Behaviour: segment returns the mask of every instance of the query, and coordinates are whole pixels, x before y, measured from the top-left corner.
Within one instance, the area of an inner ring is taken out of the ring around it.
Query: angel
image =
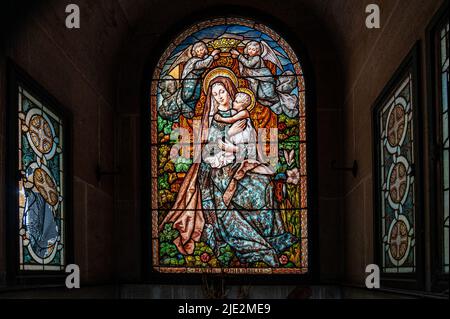
[[[175,120],[179,117],[181,112],[181,108],[178,102],[178,91],[177,82],[171,75],[167,75],[162,77],[158,85],[161,93],[162,99],[161,103],[158,109],[159,115],[163,118],[171,121]]]
[[[201,94],[201,75],[212,65],[213,61],[218,59],[220,51],[219,49],[214,50],[209,54],[206,43],[202,41],[198,41],[184,50],[172,65],[169,73],[180,64],[185,63],[181,78],[181,100],[190,108],[194,108],[197,101]]]
[[[233,58],[238,58],[241,75],[247,77],[251,89],[255,94],[259,103],[272,109],[277,114],[284,113],[290,117],[295,117],[298,113],[298,98],[292,92],[296,86],[296,80],[291,71],[285,71],[279,57],[283,57],[283,55],[277,51],[272,49],[265,41],[249,41],[244,49],[244,55],[234,49],[230,51]],[[271,62],[282,72],[277,80],[265,63],[265,61]]]

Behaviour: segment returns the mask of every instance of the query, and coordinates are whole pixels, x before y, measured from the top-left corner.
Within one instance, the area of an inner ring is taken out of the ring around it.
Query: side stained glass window
[[[438,106],[438,123],[439,130],[438,143],[441,150],[440,160],[441,166],[440,172],[441,178],[441,193],[442,199],[440,208],[443,212],[442,217],[443,232],[442,237],[442,268],[445,273],[449,273],[449,186],[449,120],[448,115],[449,93],[449,22],[448,18],[439,31],[439,44],[438,48],[439,54],[438,65],[439,75],[438,86],[439,94],[438,101],[440,102]]]
[[[301,63],[289,44],[277,33],[265,25],[241,18],[221,18],[202,22],[187,29],[172,42],[160,59],[154,71],[150,91],[151,159],[152,266],[157,272],[168,273],[286,274],[302,274],[308,272],[308,216],[307,123],[305,99],[305,84]]]
[[[19,212],[18,216],[19,258],[19,270],[34,271],[62,271],[65,266],[65,210],[64,177],[63,144],[64,124],[61,118],[53,112],[35,96],[19,85],[18,90],[18,164],[19,176],[18,187],[19,193],[18,200]]]
[[[415,211],[416,211],[414,170],[415,162],[414,158],[415,144],[413,121],[413,113],[415,106],[413,91],[413,78],[411,72],[407,72],[384,99],[376,110],[378,143],[378,157],[376,162],[379,182],[377,186],[378,198],[378,214],[380,229],[379,239],[381,243],[379,253],[381,257],[382,271],[386,273],[413,273],[416,269],[416,247],[415,243],[416,231]]]

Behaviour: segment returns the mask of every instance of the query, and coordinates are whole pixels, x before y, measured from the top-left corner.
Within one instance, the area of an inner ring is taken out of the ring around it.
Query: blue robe
[[[28,190],[25,191],[26,196],[25,211],[23,219],[23,226],[24,224],[29,235],[31,248],[39,258],[46,258],[48,255],[48,247],[49,243],[55,243],[59,234],[57,224],[50,205],[45,201],[41,194]]]
[[[203,233],[203,239],[218,255],[221,247],[228,245],[235,251],[241,263],[254,263],[260,261],[264,262],[270,267],[279,267],[278,255],[297,241],[296,237],[285,231],[279,211],[274,208],[273,187],[271,180],[271,176],[249,172],[241,179],[228,207],[223,200],[223,196],[234,174],[240,168],[240,163],[233,163],[220,168],[213,168],[203,161],[200,166],[199,177],[199,185],[201,192],[202,205],[205,221]],[[223,126],[213,120],[211,124],[215,132],[221,131],[224,136],[231,125]],[[217,133],[209,135],[208,139],[211,143],[218,138]],[[229,112],[219,112],[224,117],[230,116]]]

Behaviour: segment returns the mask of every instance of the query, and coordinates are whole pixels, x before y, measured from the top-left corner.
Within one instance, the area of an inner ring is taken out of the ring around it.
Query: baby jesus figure
[[[241,120],[246,120],[245,128],[240,132],[230,137],[226,137],[224,141],[221,139],[218,140],[217,145],[219,147],[220,151],[204,160],[209,163],[210,163],[212,167],[219,168],[234,162],[235,158],[234,155],[236,155],[236,162],[241,162],[245,159],[256,159],[256,132],[252,124],[249,112],[247,109],[251,102],[251,98],[249,94],[242,92],[236,94],[231,111],[231,116],[227,117],[223,116],[218,113],[214,114],[214,120],[218,124],[222,123],[226,125],[234,123]]]

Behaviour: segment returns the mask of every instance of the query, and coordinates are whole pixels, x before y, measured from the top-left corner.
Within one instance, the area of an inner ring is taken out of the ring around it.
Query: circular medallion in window
[[[407,197],[409,191],[410,179],[410,169],[408,161],[405,157],[397,157],[390,169],[387,178],[387,182],[388,200],[390,204],[394,209],[398,209],[405,201]]]
[[[52,148],[53,144],[53,137],[49,122],[40,115],[33,115],[30,120],[29,133],[34,147],[38,149],[41,153],[45,154],[50,152]]]
[[[407,126],[407,120],[405,110],[402,105],[396,105],[393,109],[389,115],[387,122],[387,137],[389,144],[393,147],[400,145],[403,141],[405,134]]]
[[[33,151],[41,158],[51,159],[55,155],[59,142],[55,129],[49,117],[38,108],[33,108],[27,112],[24,125],[22,129],[26,132],[27,139]]]
[[[411,245],[410,228],[409,223],[406,217],[400,214],[399,219],[393,221],[390,227],[388,237],[389,241],[388,246],[389,244],[389,256],[392,262],[397,266],[402,265],[405,261],[409,254],[409,250]]]
[[[34,185],[41,195],[43,196],[44,200],[52,206],[54,206],[58,203],[59,199],[58,193],[57,191],[56,184],[51,176],[44,170],[38,167],[34,172],[33,179]]]

